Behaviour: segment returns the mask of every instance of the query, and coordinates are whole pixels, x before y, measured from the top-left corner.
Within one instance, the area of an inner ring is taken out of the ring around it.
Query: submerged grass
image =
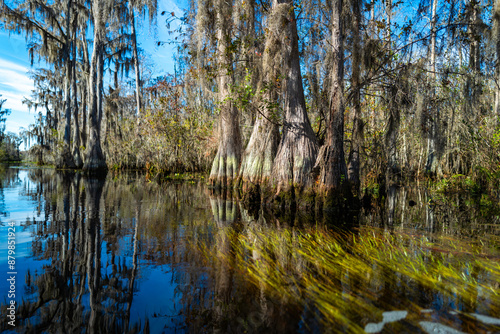
[[[313,305],[321,315],[320,321],[329,328],[341,325],[346,332],[364,332],[364,326],[371,321],[376,322],[381,320],[383,311],[403,309],[417,313],[428,306],[413,300],[412,296],[426,291],[430,299],[449,299],[460,311],[465,311],[468,306],[487,301],[490,309],[490,314],[500,314],[500,259],[498,247],[485,244],[479,240],[458,240],[446,235],[433,237],[431,241],[428,236],[400,231],[396,234],[380,229],[364,227],[353,232],[333,231],[318,227],[305,230],[280,229],[250,223],[237,233],[229,226],[219,231],[219,239],[231,240],[231,251],[221,251],[217,241],[211,248],[200,246],[208,261],[223,261],[231,266],[251,283],[271,296],[290,299],[299,305]]]

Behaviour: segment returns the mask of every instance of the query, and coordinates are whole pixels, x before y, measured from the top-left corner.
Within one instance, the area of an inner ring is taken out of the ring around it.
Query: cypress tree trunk
[[[84,75],[82,79],[83,81],[81,88],[82,93],[81,97],[82,105],[82,125],[80,133],[80,139],[81,143],[84,147],[86,149],[88,145],[88,132],[89,134],[88,127],[88,108],[87,110],[88,102],[89,101],[88,96],[89,78]],[[88,48],[87,43],[85,38],[85,34],[82,34],[83,61],[83,65],[82,65],[84,73],[89,73],[89,59]]]
[[[61,168],[74,168],[75,166],[71,152],[71,111],[71,66],[70,29],[71,5],[72,0],[68,0],[67,4],[66,21],[66,36],[64,50],[65,71],[66,71],[64,87],[65,101],[65,118],[63,142],[60,153],[56,160],[56,167]]]
[[[82,112],[82,124],[80,134],[80,138],[81,144],[86,150],[87,145],[88,133],[87,118],[88,120],[87,110],[88,100],[87,93],[88,83],[86,79],[82,86],[82,94],[81,96],[82,104],[81,108]]]
[[[332,47],[333,51],[332,82],[332,90],[330,112],[330,116],[327,126],[327,137],[325,145],[321,149],[316,164],[316,168],[320,168],[319,187],[319,192],[323,195],[329,197],[338,195],[344,191],[343,187],[347,183],[347,170],[344,153],[343,137],[344,135],[344,100],[343,93],[344,89],[343,82],[344,69],[343,24],[341,16],[342,8],[342,0],[334,0],[333,4],[332,27]]]
[[[133,56],[135,72],[136,85],[136,89],[135,93],[136,97],[136,115],[139,119],[140,116],[141,104],[141,94],[140,87],[141,89],[139,62],[137,46],[137,41],[135,25],[135,16],[133,7],[131,1],[129,1],[129,12],[131,23],[131,33],[133,52]]]
[[[73,56],[72,69],[72,73],[73,99],[73,117],[74,121],[73,142],[73,150],[72,154],[76,168],[81,168],[83,165],[83,161],[81,157],[80,150],[81,143],[80,140],[79,110],[78,105],[77,83],[76,70],[76,27],[74,27],[73,32],[73,41],[72,52]]]
[[[246,149],[243,154],[240,175],[244,192],[248,190],[252,187],[258,186],[262,183],[270,180],[272,173],[274,159],[277,152],[279,141],[279,130],[277,124],[277,115],[278,111],[276,107],[277,97],[276,89],[273,84],[279,77],[279,71],[277,70],[280,66],[281,60],[279,56],[280,40],[280,35],[281,31],[274,29],[271,23],[267,31],[263,63],[263,70],[264,80],[260,82],[257,88],[257,92],[263,92],[258,94],[259,104],[259,111],[256,116],[256,120]],[[271,22],[276,21],[277,18],[272,13],[267,21]]]
[[[348,161],[348,179],[352,186],[355,193],[359,195],[360,179],[360,153],[362,149],[364,141],[363,126],[361,111],[360,86],[361,45],[361,1],[352,1],[353,19],[353,38],[352,61],[352,80],[351,78],[353,93],[353,106],[354,112],[353,129],[351,149]]]
[[[470,142],[471,136],[477,128],[477,114],[476,109],[479,101],[480,87],[479,75],[480,73],[480,37],[479,26],[481,22],[479,10],[479,2],[476,0],[471,0],[469,3],[470,8],[469,17],[468,35],[469,41],[469,53],[468,72],[466,75],[466,81],[464,89],[463,119],[466,129],[462,130],[460,134],[460,142],[465,143]],[[458,156],[458,173],[464,174],[468,174],[473,161],[473,157],[467,149],[461,150]]]
[[[470,2],[473,7],[472,10],[472,16],[471,21],[472,24],[470,34],[470,40],[471,38],[469,65],[472,71],[472,81],[469,87],[470,91],[470,113],[476,114],[473,110],[479,98],[480,92],[481,91],[479,78],[480,72],[480,54],[481,52],[480,47],[481,33],[479,27],[481,23],[480,13],[479,11],[480,7],[479,1],[475,0]]]
[[[241,143],[239,123],[239,114],[237,109],[234,104],[230,99],[230,92],[229,88],[233,81],[233,72],[232,55],[229,49],[231,45],[231,23],[229,19],[231,18],[232,4],[224,0],[218,0],[217,4],[217,26],[218,54],[220,69],[218,83],[220,108],[219,129],[219,142],[217,154],[213,162],[209,181],[213,186],[225,188],[231,186],[232,182],[237,178],[241,156]]]
[[[469,46],[469,61],[468,65],[469,69],[466,80],[464,97],[466,100],[464,105],[465,109],[465,119],[470,127],[474,121],[474,108],[478,98],[479,92],[478,82],[477,81],[480,69],[480,51],[479,46],[480,37],[478,29],[478,26],[480,22],[478,4],[475,0],[470,0],[470,15],[468,31],[468,35],[470,43]]]
[[[104,24],[102,16],[103,15],[100,1],[96,1],[93,6],[94,26],[94,42],[93,51],[90,69],[89,88],[89,118],[90,122],[89,131],[89,139],[85,157],[84,170],[89,171],[97,170],[106,168],[104,157],[101,146],[100,139],[100,127],[102,100],[102,73],[98,73],[103,70],[102,63]]]
[[[284,105],[284,118],[282,136],[273,168],[273,182],[277,189],[276,195],[293,191],[295,189],[302,190],[313,185],[312,169],[317,156],[318,145],[307,115],[300,65],[297,28],[293,6],[293,0],[279,1],[274,0],[272,9],[275,20],[274,24],[280,29],[283,43],[282,50],[285,77]]]
[[[386,94],[388,102],[387,109],[387,129],[385,135],[385,153],[387,161],[386,174],[386,182],[389,186],[398,180],[400,173],[400,168],[397,145],[400,125],[400,96],[399,92],[401,88],[401,76],[404,70],[401,70],[399,74],[394,78],[389,78],[388,87]],[[386,37],[387,47],[392,50],[391,26],[392,12],[392,0],[386,0],[386,14],[387,20]],[[390,69],[392,61],[388,60],[388,66]]]
[[[492,12],[493,30],[493,37],[495,41],[496,58],[495,69],[495,99],[494,112],[498,118],[500,123],[500,0],[495,0],[494,7]]]
[[[240,173],[243,184],[243,190],[245,191],[249,183],[256,185],[260,184],[269,180],[272,174],[273,162],[278,148],[279,136],[278,126],[273,122],[269,120],[271,116],[268,109],[263,109],[264,115],[258,114],[248,145],[243,155]]]
[[[103,132],[102,131],[103,119],[103,104],[104,98],[103,94],[104,68],[104,42],[100,47],[100,51],[98,55],[97,69],[96,74],[97,72],[97,87],[98,93],[97,97],[98,119],[98,123],[99,133]]]
[[[500,122],[500,0],[495,0],[495,4],[493,14],[494,32],[494,36],[496,48],[496,63],[495,92],[495,107],[494,111]]]
[[[426,173],[433,175],[437,174],[439,167],[439,162],[437,136],[438,118],[439,112],[438,107],[434,101],[436,93],[436,24],[437,18],[436,14],[437,8],[437,0],[433,0],[432,3],[431,26],[430,65],[430,83],[431,87],[430,92],[430,103],[428,107],[429,120],[428,121],[428,153],[426,167]]]
[[[387,23],[385,31],[385,38],[389,48],[392,48],[391,30],[392,14],[392,0],[385,0],[385,7]]]
[[[385,146],[387,161],[387,184],[389,185],[396,181],[400,174],[400,169],[397,146],[400,124],[400,114],[399,110],[400,106],[399,95],[400,83],[398,80],[390,85],[388,95],[389,100],[388,111],[389,112],[387,130],[385,136]]]
[[[247,54],[247,62],[246,66],[252,67],[253,76],[254,80],[260,78],[260,66],[256,65],[258,61],[255,54],[257,39],[255,28],[255,13],[256,9],[255,0],[247,0],[242,2],[244,3],[243,8],[247,23],[245,27],[245,47],[244,49]],[[253,81],[254,84],[257,81]]]

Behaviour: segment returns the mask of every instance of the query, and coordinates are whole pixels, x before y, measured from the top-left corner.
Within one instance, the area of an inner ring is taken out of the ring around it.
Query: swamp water
[[[0,167],[0,284],[1,308],[0,331],[46,333],[139,333],[281,333],[340,332],[363,333],[499,333],[500,327],[500,212],[484,198],[470,199],[460,196],[443,199],[416,188],[389,189],[385,198],[349,218],[297,216],[277,217],[262,209],[248,211],[236,200],[212,194],[202,182],[147,182],[144,177],[126,174],[99,179],[84,177],[77,173],[62,173],[49,169]],[[7,307],[12,300],[16,301],[15,327],[10,326]],[[14,268],[9,268],[8,242],[15,238]],[[12,281],[6,281],[14,270],[15,274],[15,298],[8,297]]]

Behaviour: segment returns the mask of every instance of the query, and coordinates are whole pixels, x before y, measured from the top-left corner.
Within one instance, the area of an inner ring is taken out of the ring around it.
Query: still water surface
[[[212,194],[202,182],[149,182],[139,175],[125,174],[99,179],[41,168],[1,167],[0,172],[0,262],[1,330],[37,333],[140,333],[252,333],[366,332],[423,333],[500,333],[500,221],[498,208],[483,199],[469,199],[459,196],[444,199],[433,196],[423,189],[408,188],[390,189],[386,198],[373,201],[372,205],[345,217],[275,216],[263,209],[246,210],[236,199]],[[8,254],[9,228],[15,227],[15,269],[9,269]],[[12,300],[16,301],[15,328],[10,325],[7,307]],[[10,283],[5,279],[15,270],[15,298],[9,298]]]

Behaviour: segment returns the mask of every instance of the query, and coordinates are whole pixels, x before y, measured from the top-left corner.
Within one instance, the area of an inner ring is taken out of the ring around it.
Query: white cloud
[[[29,95],[34,87],[33,85],[33,81],[24,74],[4,69],[0,67],[0,77],[9,78],[6,80],[3,79],[0,83],[0,90],[8,90],[22,92]]]
[[[31,124],[35,123],[35,118],[33,114],[32,116],[28,118],[28,117],[20,121],[14,121],[7,119],[6,124],[6,132],[10,132],[19,133],[21,128],[23,128],[27,129],[29,125],[26,124]]]
[[[3,108],[10,109],[23,112],[27,112],[27,107],[21,103],[23,98],[31,95],[31,91],[33,88],[33,81],[28,77],[27,73],[28,69],[26,67],[4,59],[0,59],[0,90],[1,98],[8,100],[4,103]]]
[[[0,59],[0,68],[4,68],[15,72],[21,72],[26,73],[28,70],[29,69],[22,65],[3,59]]]
[[[2,109],[8,109],[15,110],[21,112],[28,112],[28,110],[27,106],[22,104],[22,101],[25,95],[18,93],[14,92],[10,92],[0,91],[1,97],[1,99],[5,99],[7,101],[2,105]]]

